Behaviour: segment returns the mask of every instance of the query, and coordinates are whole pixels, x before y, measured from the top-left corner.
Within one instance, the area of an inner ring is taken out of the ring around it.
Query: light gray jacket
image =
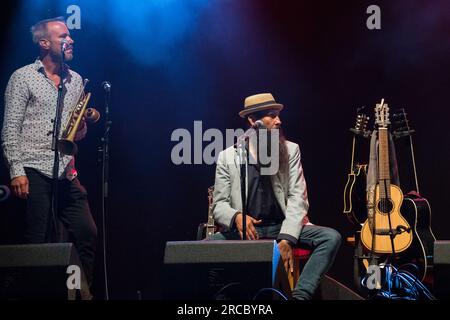
[[[304,222],[303,219],[307,214],[309,207],[306,184],[301,163],[301,158],[299,145],[286,140],[286,144],[289,157],[289,175],[284,177],[280,174],[271,176],[272,184],[275,196],[278,201],[285,216],[280,233],[289,235],[298,240]],[[227,229],[231,229],[234,215],[238,212],[242,212],[242,205],[240,179],[240,168],[237,148],[232,146],[219,153],[216,169],[215,179],[213,211],[214,218],[216,222]],[[248,181],[246,181],[246,192],[248,195]]]

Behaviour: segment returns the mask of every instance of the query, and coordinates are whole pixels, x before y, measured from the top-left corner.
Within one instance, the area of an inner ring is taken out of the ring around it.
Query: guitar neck
[[[417,174],[415,159],[414,149],[412,137],[412,134],[409,135],[410,148],[412,161],[413,167],[414,176],[415,180],[416,188],[417,193],[420,194],[418,179]],[[410,132],[410,129],[408,121],[406,118],[406,113],[404,109],[403,110],[403,116],[405,120],[408,132]]]
[[[209,214],[208,217],[208,221],[206,227],[206,239],[211,239],[215,232],[215,227],[214,220],[213,216]]]
[[[208,228],[210,226],[214,226],[215,222],[214,223],[214,218],[212,213],[210,209],[210,211],[208,215],[208,219],[207,224]]]
[[[388,128],[379,128],[379,157],[378,161],[379,171],[380,198],[390,198],[390,171],[389,160],[388,137]]]
[[[354,134],[353,138],[352,147],[352,152],[351,163],[350,172],[353,173],[354,173],[354,161],[355,147],[356,141],[356,137]]]
[[[209,239],[212,237],[215,232],[215,223],[212,209],[213,207],[213,189],[212,187],[208,189],[208,218],[206,228],[206,238]]]

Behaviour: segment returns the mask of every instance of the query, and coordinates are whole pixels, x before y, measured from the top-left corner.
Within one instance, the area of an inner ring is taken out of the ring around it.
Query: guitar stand
[[[392,252],[384,261],[380,261],[381,256],[375,255],[371,252],[367,255],[360,254],[355,246],[355,259],[370,259],[368,265],[375,265],[379,267],[379,274],[380,276],[378,286],[380,287],[371,290],[363,283],[373,275],[366,273],[366,275],[360,274],[361,279],[360,290],[365,291],[363,287],[368,289],[367,295],[369,299],[418,299],[419,291],[430,299],[434,299],[434,298],[424,285],[417,279],[409,273],[401,272],[396,266],[396,254],[394,246]],[[404,232],[411,232],[411,228],[407,228],[404,226],[400,225],[388,232],[393,243],[395,236]]]
[[[363,295],[368,296],[370,295],[368,290],[363,284],[362,286],[362,281],[368,276],[367,272],[367,268],[371,265],[379,265],[384,262],[380,261],[381,257],[372,253],[366,254],[364,252],[362,243],[360,239],[361,230],[357,230],[355,233],[354,254],[353,257],[354,264],[353,273],[354,283],[356,287]]]

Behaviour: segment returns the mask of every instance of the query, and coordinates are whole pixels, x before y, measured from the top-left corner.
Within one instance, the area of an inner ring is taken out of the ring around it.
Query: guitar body
[[[411,244],[413,236],[411,232],[404,231],[396,233],[397,228],[400,226],[405,229],[411,228],[408,222],[401,214],[400,210],[403,200],[403,193],[397,185],[390,184],[389,188],[390,196],[389,207],[388,211],[382,201],[387,199],[380,199],[380,192],[379,185],[376,186],[375,193],[375,208],[374,212],[375,230],[373,235],[373,230],[372,223],[370,218],[367,219],[362,228],[361,233],[361,240],[364,246],[369,250],[375,253],[384,254],[389,254],[393,251],[390,234],[389,235],[391,229],[396,234],[393,240],[396,254],[407,249]],[[392,229],[390,228],[389,219],[390,217]]]
[[[364,196],[366,193],[366,181],[367,175],[366,171],[367,165],[356,165],[353,173],[348,174],[348,179],[344,191],[344,208],[343,212],[352,223],[356,225],[361,225],[367,218],[367,211],[366,200]]]
[[[431,229],[431,209],[427,200],[414,193],[410,193],[405,196],[401,210],[403,215],[410,225],[413,232],[413,240],[409,248],[399,256],[398,261],[399,265],[404,264],[411,263],[417,266],[419,270],[413,269],[409,270],[417,276],[419,280],[424,281],[430,276],[433,265],[433,247],[436,239]]]

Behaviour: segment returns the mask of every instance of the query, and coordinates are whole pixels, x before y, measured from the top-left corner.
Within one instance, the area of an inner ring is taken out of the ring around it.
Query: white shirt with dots
[[[27,65],[15,71],[10,78],[5,93],[5,112],[2,133],[2,145],[5,157],[10,173],[11,179],[25,175],[25,167],[33,168],[51,178],[53,174],[54,153],[51,149],[52,140],[53,120],[55,116],[58,90],[53,81],[47,77],[42,63],[38,58],[35,63]],[[83,81],[79,74],[67,68],[68,72],[63,81],[63,100],[61,116],[61,134],[72,112],[78,101],[83,89]],[[74,156],[59,154],[59,171],[58,175],[60,179],[65,177],[72,181],[77,175],[74,165]],[[86,135],[86,126],[77,133],[75,140],[79,140]]]

